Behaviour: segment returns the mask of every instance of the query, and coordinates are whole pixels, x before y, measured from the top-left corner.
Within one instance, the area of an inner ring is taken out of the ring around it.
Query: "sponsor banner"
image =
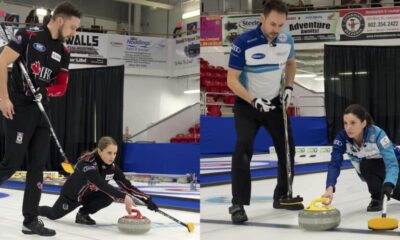
[[[200,43],[200,34],[188,36],[180,38],[171,39],[171,49],[172,53],[171,75],[174,76],[197,74],[199,73],[199,65]]]
[[[222,44],[222,17],[220,16],[201,16],[200,23],[201,30],[200,33],[200,42],[202,47],[205,46],[221,46]]]
[[[289,31],[292,35],[296,43],[303,42],[331,41],[336,41],[336,29],[337,23],[339,19],[339,14],[336,12],[323,12],[321,13],[297,14],[292,14],[288,16],[285,26],[284,25],[283,30]]]
[[[197,33],[197,28],[198,30],[197,24],[199,23],[195,22],[190,22],[192,23],[188,23],[186,26],[186,31],[187,35],[192,35]]]
[[[70,63],[73,64],[77,64],[94,65],[107,65],[107,59],[103,58],[95,58],[77,57],[71,57],[70,59]]]
[[[71,53],[71,63],[80,64],[103,65],[107,65],[107,53],[108,39],[109,35],[105,34],[98,33],[82,32],[78,32],[75,36],[67,40],[66,43],[70,49]]]
[[[283,31],[287,31],[291,33],[296,43],[303,42],[330,41],[336,41],[336,28],[339,17],[338,12],[323,12],[321,13],[293,14],[289,15],[285,24],[282,29]],[[253,29],[257,27],[259,23],[260,15],[241,15],[237,16],[223,16],[223,45],[228,46],[242,33]]]
[[[166,38],[146,37],[115,35],[109,35],[108,56],[112,64],[121,64],[125,65],[126,71],[132,74],[139,74],[160,75],[165,75],[168,67],[167,61],[168,47]]]
[[[239,15],[235,16],[223,16],[222,26],[223,30],[223,40],[222,45],[225,46],[230,46],[233,41],[241,34],[257,27],[259,23],[259,21],[260,15]]]
[[[340,10],[339,15],[340,13],[340,40],[360,40],[383,39],[400,38],[400,7],[388,7],[386,8],[374,8],[358,9]]]

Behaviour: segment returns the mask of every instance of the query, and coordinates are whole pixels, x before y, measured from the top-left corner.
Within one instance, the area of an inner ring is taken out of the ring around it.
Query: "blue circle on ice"
[[[0,198],[4,198],[9,196],[9,194],[4,193],[0,193]]]
[[[205,199],[206,204],[207,203],[214,204],[230,204],[231,202],[232,197],[230,196],[220,196],[216,197],[213,197]],[[252,196],[251,199],[251,203],[262,203],[271,201],[274,198],[271,196]]]

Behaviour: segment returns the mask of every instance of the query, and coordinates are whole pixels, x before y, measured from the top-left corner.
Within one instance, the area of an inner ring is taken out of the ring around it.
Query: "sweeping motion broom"
[[[398,220],[394,218],[387,218],[387,213],[386,215],[387,209],[387,200],[385,196],[383,200],[383,205],[381,218],[374,218],[369,220],[368,223],[368,228],[372,230],[393,230],[398,228]]]

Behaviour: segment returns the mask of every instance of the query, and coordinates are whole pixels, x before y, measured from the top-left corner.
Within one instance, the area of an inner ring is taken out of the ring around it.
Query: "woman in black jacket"
[[[97,147],[92,151],[82,155],[75,166],[75,171],[66,181],[61,190],[60,196],[52,207],[44,206],[39,206],[39,214],[53,220],[61,218],[79,206],[82,206],[76,216],[75,222],[80,224],[93,225],[97,223],[88,215],[94,213],[110,205],[113,201],[125,203],[126,211],[130,214],[133,206],[135,205],[130,195],[143,201],[150,210],[157,210],[158,206],[153,202],[150,196],[145,194],[132,185],[120,169],[114,162],[117,152],[117,143],[112,137],[102,137],[99,141]],[[121,189],[114,187],[107,182],[113,178]]]

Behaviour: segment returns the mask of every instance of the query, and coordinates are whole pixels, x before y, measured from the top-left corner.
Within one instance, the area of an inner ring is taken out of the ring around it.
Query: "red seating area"
[[[209,64],[209,62],[201,58],[200,59],[200,85],[202,89],[206,92],[224,93],[225,92],[232,93],[232,92],[227,85],[227,70],[224,68],[220,66],[214,66]]]
[[[200,141],[200,124],[198,123],[188,129],[188,133],[180,133],[170,139],[170,142],[173,143],[199,143]]]
[[[233,104],[236,98],[232,95],[227,96],[219,93],[223,93],[234,94],[231,90],[227,85],[227,71],[224,67],[211,65],[210,63],[202,58],[200,58],[200,86],[203,92],[207,92],[206,106],[207,108],[207,115],[212,116],[216,116],[218,117],[222,115],[221,110],[221,106],[217,103]],[[217,94],[211,94],[215,92]],[[221,100],[221,102],[218,101]]]

